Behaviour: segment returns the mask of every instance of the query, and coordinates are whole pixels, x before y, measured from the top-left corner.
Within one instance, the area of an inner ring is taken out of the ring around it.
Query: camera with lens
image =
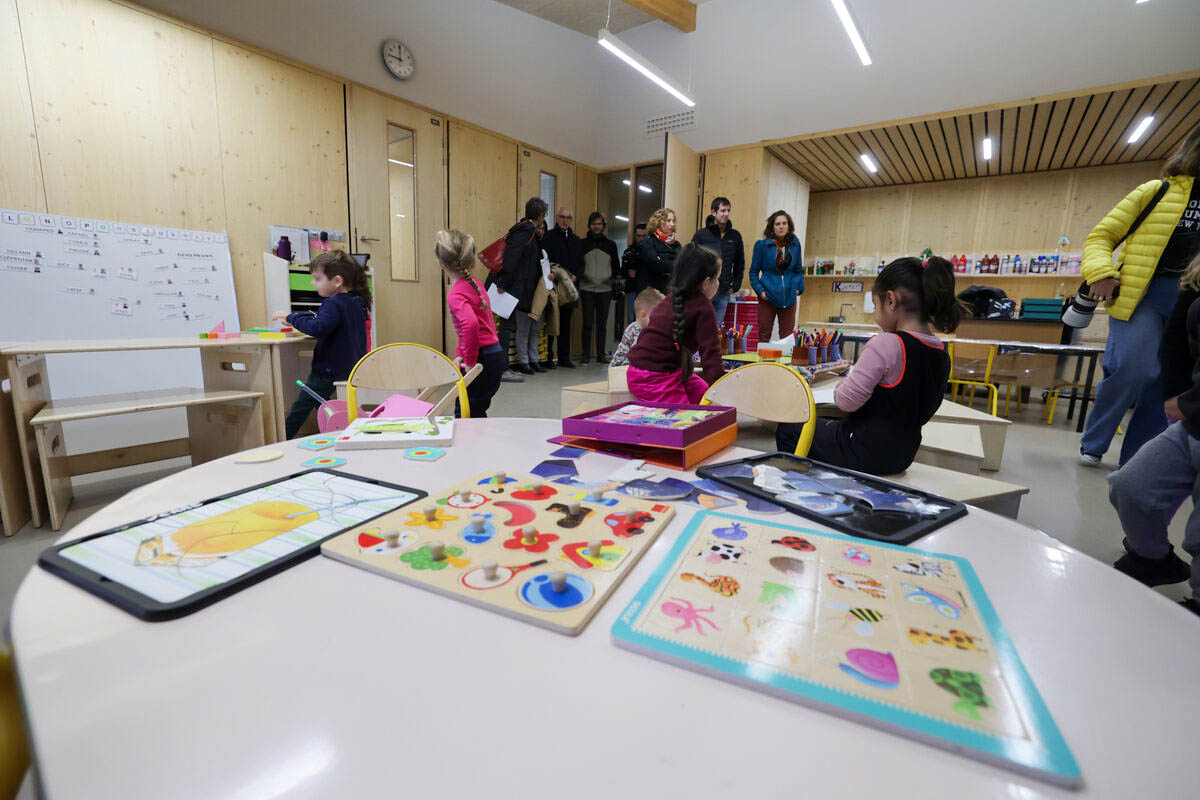
[[[1091,323],[1098,300],[1092,297],[1090,293],[1090,287],[1087,282],[1083,282],[1064,310],[1061,320],[1065,325],[1075,328],[1085,328]],[[1114,289],[1112,299],[1116,300],[1119,294],[1119,286]]]

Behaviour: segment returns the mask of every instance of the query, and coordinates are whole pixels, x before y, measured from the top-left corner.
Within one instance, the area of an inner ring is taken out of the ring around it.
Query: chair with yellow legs
[[[761,362],[740,367],[727,373],[709,387],[700,402],[705,405],[712,404],[734,406],[740,413],[770,422],[803,424],[795,452],[799,456],[805,456],[810,449],[816,425],[816,407],[810,387],[803,377],[787,366],[772,362]]]
[[[953,387],[951,401],[957,402],[960,388],[965,392],[967,386],[971,387],[971,405],[973,405],[976,388],[984,388],[988,393],[989,403],[988,407],[990,415],[997,416],[998,404],[998,388],[992,381],[992,371],[996,356],[996,347],[988,345],[969,345],[960,343],[957,349],[960,360],[956,360],[956,343],[950,340],[947,344],[947,352],[951,361],[951,376],[948,383]],[[978,350],[986,347],[986,356]]]
[[[355,366],[347,379],[346,398],[348,417],[351,422],[358,417],[358,392],[363,389],[393,392],[416,392],[417,399],[434,403],[431,415],[453,413],[453,401],[457,395],[462,418],[471,416],[466,387],[482,369],[478,364],[464,375],[458,370],[453,361],[438,351],[423,345],[412,343],[396,343],[381,346],[367,353]]]

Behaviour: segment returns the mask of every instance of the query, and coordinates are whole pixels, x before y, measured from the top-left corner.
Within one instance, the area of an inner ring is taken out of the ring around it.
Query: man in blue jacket
[[[719,254],[722,260],[718,291],[712,300],[719,328],[723,325],[727,307],[732,295],[740,290],[745,268],[745,254],[742,236],[730,223],[731,204],[727,197],[719,196],[712,200],[711,213],[706,220],[705,227],[695,233],[692,242],[710,248]]]

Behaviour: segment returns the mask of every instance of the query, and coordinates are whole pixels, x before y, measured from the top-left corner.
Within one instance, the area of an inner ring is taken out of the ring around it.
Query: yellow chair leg
[[[1052,391],[1049,406],[1048,404],[1047,423],[1049,425],[1053,425],[1059,393],[1060,392],[1056,389]]]

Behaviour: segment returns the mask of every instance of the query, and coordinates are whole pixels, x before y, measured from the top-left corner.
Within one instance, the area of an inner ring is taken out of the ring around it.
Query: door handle
[[[381,240],[377,237],[371,237],[364,235],[360,235],[359,240],[365,242],[377,242]]]

